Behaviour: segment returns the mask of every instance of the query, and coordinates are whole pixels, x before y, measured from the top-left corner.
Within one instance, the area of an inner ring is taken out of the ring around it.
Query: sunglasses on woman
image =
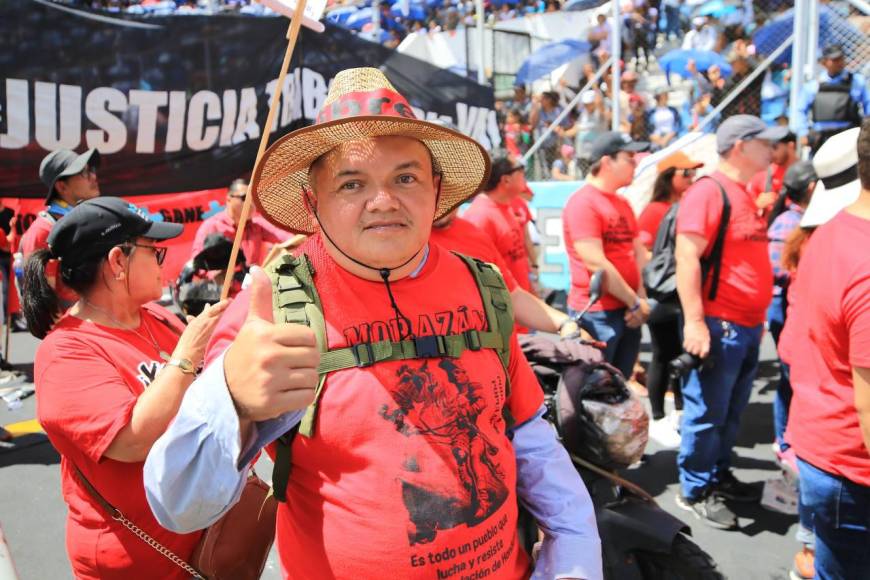
[[[128,247],[145,248],[152,250],[155,256],[158,265],[162,265],[165,259],[168,249],[167,247],[154,246],[148,245],[137,244],[130,242],[132,243],[124,244]]]
[[[694,177],[696,174],[696,170],[694,169],[683,169],[682,172],[683,177],[689,178],[690,177]]]

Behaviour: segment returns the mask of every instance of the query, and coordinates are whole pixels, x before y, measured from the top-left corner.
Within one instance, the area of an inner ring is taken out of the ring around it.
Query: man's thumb
[[[251,279],[251,283],[249,287],[250,295],[250,303],[248,315],[248,319],[256,319],[263,320],[270,323],[274,322],[273,311],[272,284],[266,273],[259,266],[253,266],[249,272]]]

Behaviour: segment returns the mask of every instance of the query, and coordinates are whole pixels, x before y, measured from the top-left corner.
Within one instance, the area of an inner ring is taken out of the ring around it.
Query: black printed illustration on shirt
[[[495,459],[499,449],[481,430],[486,402],[482,395],[482,385],[470,381],[467,373],[458,362],[450,359],[442,359],[437,362],[427,361],[414,365],[402,365],[398,371],[399,385],[392,395],[397,405],[394,409],[385,404],[380,411],[382,417],[393,424],[398,432],[407,437],[426,437],[429,443],[444,450],[443,456],[453,468],[463,490],[461,497],[449,497],[402,478],[403,502],[410,516],[409,541],[411,545],[428,543],[434,540],[439,530],[448,529],[464,524],[472,526],[482,522],[500,508],[508,496],[504,472]],[[419,470],[415,459],[411,458],[405,461],[410,473]],[[446,376],[446,381],[439,381],[434,374]],[[441,371],[430,369],[431,364]]]

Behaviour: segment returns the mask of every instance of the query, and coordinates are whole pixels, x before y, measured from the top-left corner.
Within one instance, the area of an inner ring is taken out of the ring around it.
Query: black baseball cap
[[[591,144],[588,159],[590,162],[595,163],[605,156],[614,156],[619,152],[623,151],[628,152],[642,152],[647,151],[650,147],[650,143],[645,141],[634,141],[626,134],[614,131],[611,131],[600,134]]]
[[[76,175],[89,166],[98,168],[100,164],[100,153],[95,149],[89,149],[80,155],[68,149],[58,149],[50,153],[42,160],[39,170],[40,178],[49,190],[45,199],[47,205],[55,194],[54,187],[55,183],[59,179]]]
[[[811,161],[797,161],[790,166],[786,172],[783,179],[783,184],[788,188],[793,190],[802,192],[806,190],[811,182],[819,180]]]
[[[837,44],[832,44],[824,47],[822,54],[822,59],[835,59],[844,58],[845,54],[841,45]]]
[[[120,198],[112,197],[99,197],[82,202],[57,222],[50,233],[47,241],[52,254],[61,260],[65,266],[73,267],[105,254],[112,248],[138,237],[160,240],[175,238],[183,232],[183,225],[175,223],[152,221],[146,211]]]

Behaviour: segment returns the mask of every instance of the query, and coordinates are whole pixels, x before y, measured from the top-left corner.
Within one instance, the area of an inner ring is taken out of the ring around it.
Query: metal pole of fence
[[[553,131],[579,102],[583,93],[596,85],[600,80],[604,73],[612,64],[614,60],[612,56],[609,60],[604,63],[596,72],[592,79],[587,82],[567,105],[546,130],[535,142],[522,158],[522,163],[525,164],[538,150]]]
[[[612,108],[612,131],[619,131],[620,125],[620,83],[621,69],[620,65],[622,45],[622,41],[620,17],[620,4],[619,0],[611,0],[612,15],[611,48],[612,72],[611,106]]]
[[[478,43],[478,62],[477,79],[478,83],[482,85],[486,83],[485,64],[484,21],[485,21],[484,6],[483,0],[476,0],[475,8],[477,17]]]
[[[701,120],[698,126],[694,131],[698,132],[702,132],[704,128],[712,122],[717,115],[743,92],[759,75],[763,74],[778,57],[788,48],[792,45],[794,35],[792,34],[772,53],[736,87],[728,94],[726,98]]]
[[[805,49],[808,0],[795,0],[792,38],[794,42],[792,49],[792,72],[790,86],[789,109],[789,123],[791,131],[796,132],[798,127],[800,118],[799,101],[802,86],[805,81],[803,71],[804,64],[806,60],[806,53]]]
[[[372,19],[373,41],[380,43],[381,30],[380,7],[380,0],[373,0],[372,5]]]
[[[815,78],[818,55],[819,31],[820,27],[819,14],[819,3],[812,0],[808,2],[807,23],[807,28],[808,32],[806,44],[804,48],[805,54],[805,62],[803,72],[803,82],[809,81]]]

